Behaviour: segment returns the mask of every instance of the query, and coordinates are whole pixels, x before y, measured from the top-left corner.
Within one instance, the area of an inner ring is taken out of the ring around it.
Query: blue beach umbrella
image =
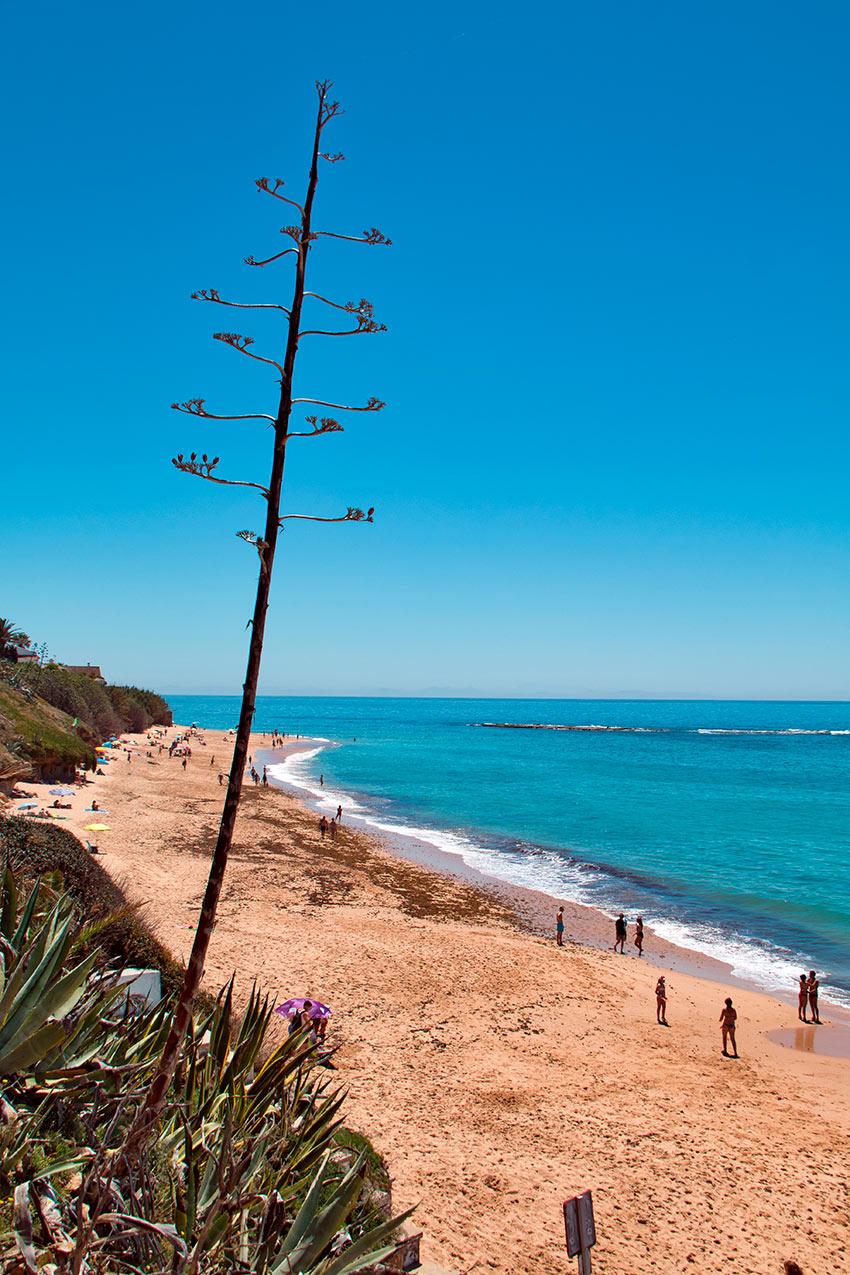
[[[38,804],[37,802],[26,802],[19,805],[16,809],[23,810],[37,808]]]

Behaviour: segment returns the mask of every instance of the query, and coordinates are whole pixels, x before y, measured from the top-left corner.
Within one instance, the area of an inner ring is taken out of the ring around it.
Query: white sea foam
[[[310,738],[321,746],[293,754],[269,768],[269,774],[283,785],[311,796],[318,812],[334,815],[341,804],[346,820],[395,837],[411,839],[461,859],[466,866],[511,885],[533,890],[595,909],[613,917],[616,913],[612,905],[607,906],[603,896],[614,888],[614,881],[602,870],[532,844],[519,843],[515,849],[493,849],[461,832],[403,823],[381,817],[343,791],[320,785],[311,772],[310,762],[332,741]],[[784,951],[771,943],[748,939],[713,926],[671,918],[644,905],[643,919],[660,937],[684,949],[695,951],[729,965],[733,976],[770,991],[787,993],[796,987],[799,972],[812,966],[809,957]],[[823,996],[850,1009],[850,994],[821,982]]]

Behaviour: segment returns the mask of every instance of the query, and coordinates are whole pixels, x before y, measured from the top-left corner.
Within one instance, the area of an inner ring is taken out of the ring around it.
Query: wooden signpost
[[[563,1209],[568,1257],[579,1257],[579,1275],[592,1275],[590,1248],[596,1243],[596,1236],[591,1192],[588,1190],[563,1202]]]

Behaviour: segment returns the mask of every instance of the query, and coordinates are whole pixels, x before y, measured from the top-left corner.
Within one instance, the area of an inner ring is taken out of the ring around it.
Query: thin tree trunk
[[[286,455],[287,435],[292,406],[293,376],[305,286],[306,261],[309,249],[312,209],[318,178],[319,149],[326,90],[321,86],[308,188],[303,211],[293,299],[290,314],[279,405],[275,426],[275,440],[268,492],[266,524],[262,542],[258,541],[260,567],[240,714],[224,807],[197,928],[175,1015],[163,1053],[143,1104],[125,1141],[124,1154],[130,1154],[144,1142],[163,1107],[191,1017],[194,1000],[200,987],[232,841],[250,743],[273,567],[279,530],[280,503]]]

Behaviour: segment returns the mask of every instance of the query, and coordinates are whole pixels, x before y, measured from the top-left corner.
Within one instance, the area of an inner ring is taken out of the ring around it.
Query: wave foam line
[[[309,772],[311,761],[323,751],[323,746],[290,755],[284,761],[269,768],[269,774],[284,785],[310,795],[319,813],[335,814],[338,806],[365,827],[396,837],[412,839],[459,858],[467,867],[506,883],[549,895],[554,900],[564,900],[591,908],[613,918],[620,907],[608,896],[622,885],[600,868],[529,843],[518,842],[516,848],[494,850],[462,833],[383,819],[344,791],[320,785]],[[794,990],[801,968],[811,968],[810,958],[703,923],[685,921],[656,912],[643,904],[644,920],[658,936],[684,949],[694,951],[730,966],[733,976],[773,992]],[[822,982],[823,996],[850,1009],[850,993]]]

